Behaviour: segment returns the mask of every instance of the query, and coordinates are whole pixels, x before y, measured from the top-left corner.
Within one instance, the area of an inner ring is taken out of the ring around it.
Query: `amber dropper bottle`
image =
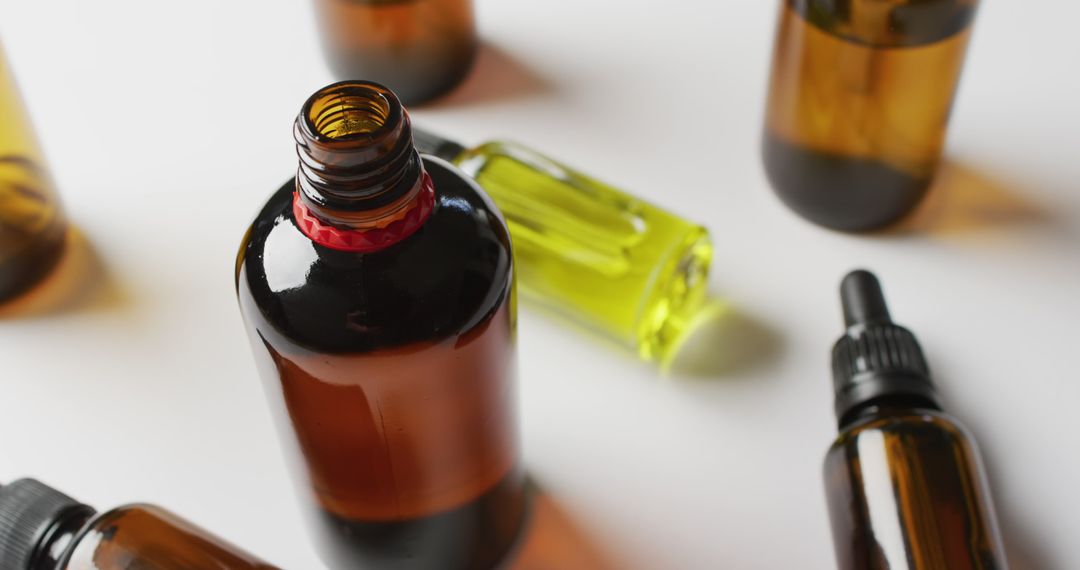
[[[493,141],[470,149],[419,129],[414,130],[419,151],[447,159],[477,181],[505,215],[512,236],[520,286],[529,299],[588,326],[645,357],[663,362],[673,355],[704,297],[713,247],[704,227],[593,179],[519,144]]]
[[[516,307],[510,237],[500,214],[474,182],[440,159],[420,156],[414,148],[408,116],[391,90],[369,82],[341,82],[317,91],[304,105],[293,129],[300,162],[297,176],[272,195],[244,237],[237,262],[237,292],[255,356],[294,466],[321,555],[332,569],[487,569],[497,565],[512,547],[524,519],[525,497],[518,438],[515,348]]]
[[[859,270],[847,275],[840,286],[847,332],[833,348],[833,372],[840,433],[825,457],[824,474],[836,555],[839,567],[846,570],[1005,569],[1007,564],[980,454],[970,434],[955,418],[943,412],[920,347],[912,333],[892,322],[878,281],[871,273]]]
[[[812,222],[837,230],[858,231],[884,227],[912,210],[928,190],[941,158],[948,122],[979,0],[783,0],[773,57],[763,149],[765,171],[777,195],[791,209]]]
[[[447,92],[463,79],[472,66],[478,45],[472,0],[313,0],[324,52],[332,72],[339,79],[364,79],[378,82],[392,89],[405,105],[417,105]]]
[[[146,504],[126,505],[101,513],[33,479],[21,479],[0,487],[0,570],[182,570],[203,569],[226,570],[277,570],[270,565],[159,507]]]

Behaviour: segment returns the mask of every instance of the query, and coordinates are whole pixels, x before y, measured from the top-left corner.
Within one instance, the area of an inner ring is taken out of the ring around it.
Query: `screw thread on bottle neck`
[[[413,143],[409,118],[396,96],[388,89],[377,84],[359,81],[346,81],[327,86],[308,98],[295,122],[293,131],[300,163],[297,176],[297,190],[300,201],[317,217],[334,226],[352,230],[382,228],[403,217],[413,205],[424,186],[424,168]]]

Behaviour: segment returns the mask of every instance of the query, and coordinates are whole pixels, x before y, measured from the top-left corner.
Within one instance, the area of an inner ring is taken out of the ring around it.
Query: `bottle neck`
[[[294,125],[294,133],[299,161],[293,210],[298,226],[313,241],[334,249],[362,252],[377,251],[408,237],[424,223],[434,207],[434,189],[413,143],[409,117],[392,91],[373,83],[350,81],[331,85],[315,93],[305,104]]]
[[[94,509],[86,505],[78,505],[61,514],[53,522],[44,532],[32,560],[27,570],[65,570],[67,554],[72,550],[78,537],[82,530],[97,513]]]

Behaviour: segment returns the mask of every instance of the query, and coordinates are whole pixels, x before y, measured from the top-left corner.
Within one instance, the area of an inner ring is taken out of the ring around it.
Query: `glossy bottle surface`
[[[276,570],[276,568],[233,546],[163,509],[150,505],[131,505],[109,511],[94,518],[82,531],[59,568],[71,570]]]
[[[249,230],[238,257],[238,293],[260,370],[290,446],[302,486],[314,490],[312,512],[323,556],[333,568],[491,568],[507,552],[521,524],[524,507],[523,475],[520,470],[516,408],[514,290],[509,235],[498,213],[472,183],[437,158],[423,161],[436,189],[436,207],[428,220],[416,233],[381,251],[366,253],[336,251],[314,243],[297,228],[290,205],[295,184],[288,183],[275,193]]]
[[[976,7],[976,0],[785,0],[781,12],[770,82],[763,150],[765,170],[776,193],[790,208],[811,221],[831,228],[853,231],[873,229],[895,221],[915,207],[931,183],[942,152],[948,120],[967,46]]]
[[[4,54],[0,50],[0,303],[19,295],[41,280],[58,263],[64,248],[66,225],[54,187],[21,101],[11,72],[8,68]]]
[[[1005,569],[1007,565],[979,453],[970,435],[948,415],[930,409],[875,413],[873,418],[857,421],[842,432],[825,457],[824,473],[838,567],[845,570],[886,569],[936,570]]]
[[[387,85],[408,105],[420,103],[444,93],[461,81],[471,67],[477,48],[477,40],[471,0],[314,0],[324,50],[333,73],[340,79],[359,79],[375,81]]]
[[[521,146],[497,141],[464,152],[453,160],[488,192],[505,216],[513,238],[516,265],[522,290],[536,301],[604,333],[647,358],[665,359],[680,337],[689,317],[704,296],[712,248],[706,229],[584,175]]]

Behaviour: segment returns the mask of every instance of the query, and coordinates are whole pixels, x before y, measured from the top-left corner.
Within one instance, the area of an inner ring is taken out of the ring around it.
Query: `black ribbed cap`
[[[908,330],[892,322],[879,281],[872,273],[864,270],[857,270],[848,274],[841,283],[841,298],[847,331],[834,345],[832,356],[836,416],[842,427],[867,405],[900,402],[936,409],[940,408],[923,353],[914,335]]]
[[[453,141],[441,137],[428,131],[413,126],[412,133],[414,144],[418,152],[425,154],[433,155],[448,161],[452,162],[466,150],[465,147]]]
[[[0,488],[0,570],[26,570],[30,568],[38,548],[60,521],[67,518],[74,511],[92,511],[89,507],[34,479],[20,479]]]

